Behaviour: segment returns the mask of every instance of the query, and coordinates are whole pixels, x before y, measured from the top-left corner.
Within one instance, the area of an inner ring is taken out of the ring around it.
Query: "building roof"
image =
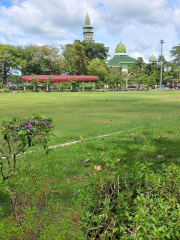
[[[120,42],[117,46],[116,49],[116,53],[126,53],[126,49],[125,45]]]
[[[108,65],[111,66],[119,66],[120,64],[131,63],[135,63],[136,61],[137,60],[133,58],[128,56],[128,55],[126,56],[115,56],[111,59],[108,61]]]
[[[154,55],[153,55],[149,58],[149,62],[152,62],[150,63],[155,62],[156,62],[156,59]]]
[[[69,81],[71,79],[75,79],[80,82],[87,81],[96,81],[100,78],[98,76],[88,75],[54,75],[53,74],[51,82],[52,81],[53,82],[62,82]],[[40,81],[41,82],[46,81],[46,79],[50,77],[50,75],[34,75],[34,77],[38,78]],[[31,75],[26,75],[28,76],[21,76],[22,80],[27,81],[32,81],[33,76]]]

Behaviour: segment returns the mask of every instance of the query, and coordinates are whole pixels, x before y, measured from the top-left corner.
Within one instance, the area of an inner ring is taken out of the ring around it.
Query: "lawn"
[[[13,236],[12,226],[25,216],[18,210],[15,215],[11,215],[13,209],[12,202],[6,192],[6,188],[10,188],[15,195],[17,208],[29,209],[30,213],[24,213],[29,216],[29,220],[25,223],[26,234],[24,238],[20,235],[24,230],[20,229],[15,235],[20,237],[16,239],[29,239],[32,229],[38,229],[36,220],[37,216],[33,217],[37,210],[40,217],[39,222],[46,216],[49,218],[48,223],[44,222],[41,228],[46,229],[43,234],[48,235],[46,228],[46,224],[50,224],[52,217],[57,218],[61,217],[61,226],[58,231],[62,231],[72,225],[63,219],[68,219],[70,213],[70,218],[77,215],[79,208],[75,202],[79,190],[89,184],[93,166],[101,165],[102,169],[113,162],[117,163],[117,159],[121,159],[120,164],[125,164],[130,167],[134,165],[136,161],[153,163],[152,167],[155,171],[162,168],[162,164],[169,165],[172,163],[180,165],[179,134],[180,128],[179,124],[180,116],[180,91],[144,91],[142,92],[110,92],[50,93],[4,93],[0,94],[0,120],[16,117],[29,117],[34,114],[40,114],[44,117],[51,117],[53,120],[53,135],[50,140],[49,146],[53,146],[64,143],[78,141],[78,143],[56,148],[49,155],[45,155],[43,150],[36,151],[19,156],[17,166],[17,175],[7,181],[1,186],[0,195],[0,216],[3,220],[3,226],[9,226],[8,236]],[[64,239],[63,237],[57,238],[33,238],[36,239]],[[90,157],[90,161],[84,161]]]

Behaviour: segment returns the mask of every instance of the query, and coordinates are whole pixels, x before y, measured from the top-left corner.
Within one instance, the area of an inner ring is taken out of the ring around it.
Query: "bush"
[[[34,115],[33,117],[27,119],[23,119],[15,118],[11,121],[3,120],[0,124],[0,153],[2,157],[0,164],[0,169],[3,181],[7,179],[11,176],[10,174],[13,170],[14,175],[16,168],[16,160],[17,156],[25,151],[32,146],[38,145],[42,145],[44,149],[48,150],[47,149],[48,138],[50,134],[52,129],[51,124],[53,119],[45,119],[38,115]]]
[[[162,171],[156,172],[152,171],[148,164],[143,164],[137,163],[131,168],[118,163],[110,167],[104,166],[104,170],[101,172],[93,171],[92,177],[93,177],[91,185],[87,186],[80,194],[79,201],[82,207],[82,216],[81,220],[82,228],[85,233],[85,239],[136,239],[140,240],[157,239],[180,239],[180,194],[179,190],[180,178],[180,168],[174,165],[167,167],[164,165]]]

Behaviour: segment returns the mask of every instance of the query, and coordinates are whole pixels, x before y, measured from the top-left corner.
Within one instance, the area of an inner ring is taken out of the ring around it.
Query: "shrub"
[[[11,121],[3,120],[0,124],[0,153],[2,157],[0,164],[0,169],[3,181],[9,178],[11,173],[15,174],[16,166],[16,161],[17,155],[22,153],[32,146],[38,145],[42,145],[44,149],[48,150],[47,149],[48,138],[51,132],[52,126],[51,128],[52,118],[45,119],[38,115],[34,115],[33,117],[27,119],[23,119],[15,118]],[[6,162],[8,166],[4,167],[4,162]],[[10,160],[13,158],[13,161]]]
[[[180,168],[174,165],[168,167],[164,166],[162,170],[158,172],[155,172],[151,170],[148,164],[143,164],[137,163],[131,168],[127,167],[126,165],[118,164],[106,168],[101,172],[94,172],[92,175],[93,179],[93,183],[85,188],[80,194],[79,200],[82,207],[82,216],[81,220],[82,228],[85,233],[85,239],[136,239],[140,240],[157,239],[180,239],[180,194],[179,190],[180,178]]]

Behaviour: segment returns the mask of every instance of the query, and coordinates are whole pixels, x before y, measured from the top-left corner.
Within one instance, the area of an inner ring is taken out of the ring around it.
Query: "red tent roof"
[[[62,82],[67,81],[71,79],[76,79],[76,80],[81,82],[82,81],[96,81],[100,78],[98,76],[86,75],[54,75],[53,77],[52,75],[52,80],[50,81],[55,82]],[[41,81],[40,82],[46,81],[47,78],[51,76],[49,75],[35,75],[33,76],[37,78]],[[34,77],[31,75],[27,75],[29,76],[22,76],[22,80],[27,81],[32,81],[30,80]]]

